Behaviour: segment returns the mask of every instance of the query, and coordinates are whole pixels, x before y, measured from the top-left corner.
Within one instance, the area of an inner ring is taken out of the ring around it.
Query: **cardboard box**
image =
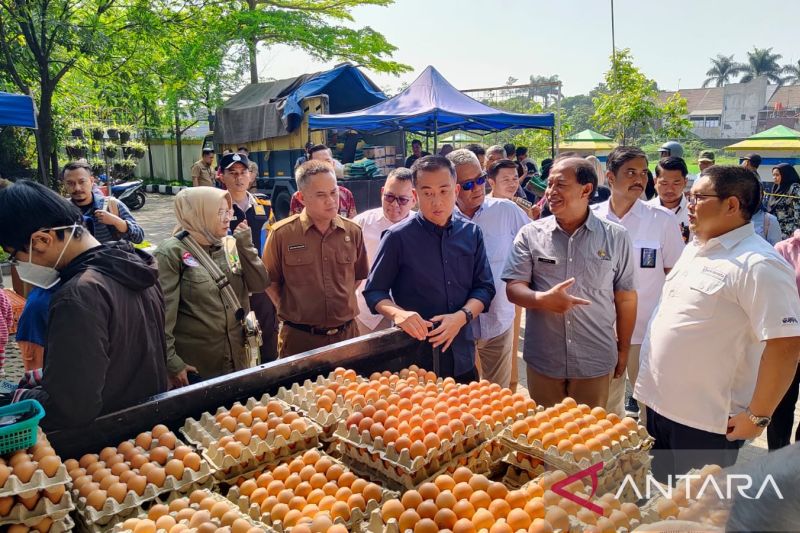
[[[363,151],[363,157],[369,159],[374,159],[376,155],[375,153],[375,149],[376,148],[373,147],[369,148],[364,148]]]
[[[380,158],[385,157],[386,153],[385,148],[384,146],[378,146],[374,147],[375,152],[375,156],[376,158]]]
[[[396,154],[397,147],[393,146],[386,146],[385,148],[385,152],[386,156],[395,156]]]

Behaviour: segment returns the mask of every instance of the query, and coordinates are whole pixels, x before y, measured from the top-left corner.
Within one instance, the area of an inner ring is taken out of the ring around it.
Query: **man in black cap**
[[[715,164],[715,155],[713,151],[701,151],[698,157],[699,175],[707,168]]]
[[[743,157],[740,165],[758,174],[758,169],[762,161],[762,159],[760,155],[752,153]]]
[[[191,173],[193,186],[209,186],[214,187],[215,172],[212,166],[215,152],[213,148],[209,147],[204,147],[202,150],[202,155],[201,159],[194,163],[191,169]]]

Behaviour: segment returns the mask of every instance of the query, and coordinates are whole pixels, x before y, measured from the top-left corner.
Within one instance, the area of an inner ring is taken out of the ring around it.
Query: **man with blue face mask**
[[[22,280],[45,289],[57,287],[50,304],[43,377],[40,387],[15,392],[14,400],[37,399],[48,413],[40,425],[46,430],[78,427],[89,423],[99,416],[125,408],[166,389],[167,377],[165,362],[164,303],[153,258],[123,242],[101,245],[81,224],[81,213],[75,206],[44,186],[28,181],[22,181],[0,191],[0,245],[11,257]]]

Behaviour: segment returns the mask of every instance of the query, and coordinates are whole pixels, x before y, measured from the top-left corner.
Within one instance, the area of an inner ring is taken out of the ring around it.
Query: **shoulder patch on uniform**
[[[256,203],[266,206],[271,206],[271,201],[267,199],[264,199],[256,198]]]
[[[288,225],[298,219],[301,215],[297,214],[296,215],[292,215],[277,222],[273,226],[272,231],[276,231],[283,227]]]

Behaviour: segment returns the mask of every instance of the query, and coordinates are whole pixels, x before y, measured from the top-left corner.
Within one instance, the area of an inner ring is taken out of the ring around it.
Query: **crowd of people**
[[[471,145],[429,156],[415,140],[407,167],[391,171],[381,191],[381,207],[357,214],[352,195],[337,183],[336,166],[328,147],[311,147],[295,173],[298,190],[292,203],[295,214],[270,226],[265,243],[260,236],[268,220],[269,203],[251,194],[256,174],[245,150],[225,154],[213,170],[213,152],[206,150],[191,172],[196,186],[182,191],[175,198],[176,229],[150,256],[131,245],[143,240],[143,231],[122,203],[110,203],[96,190],[90,167],[78,161],[63,168],[65,198],[40,185],[24,181],[0,189],[0,243],[16,265],[20,278],[34,286],[20,322],[20,339],[25,345],[26,376],[10,399],[37,398],[47,409],[44,427],[76,426],[164,391],[395,326],[440,352],[441,374],[465,383],[481,377],[506,387],[516,384],[516,348],[523,309],[526,315],[522,353],[530,396],[545,407],[570,396],[585,404],[639,417],[657,443],[653,469],[658,477],[708,463],[732,464],[742,443],[767,431],[770,449],[789,445],[800,374],[800,210],[791,197],[800,195],[800,179],[791,165],[776,165],[773,193],[765,201],[755,153],[739,166],[715,165],[713,151],[699,154],[700,175],[690,177],[679,143],[666,143],[652,173],[646,154],[638,147],[618,146],[604,160],[567,153],[535,165],[524,147]]]

